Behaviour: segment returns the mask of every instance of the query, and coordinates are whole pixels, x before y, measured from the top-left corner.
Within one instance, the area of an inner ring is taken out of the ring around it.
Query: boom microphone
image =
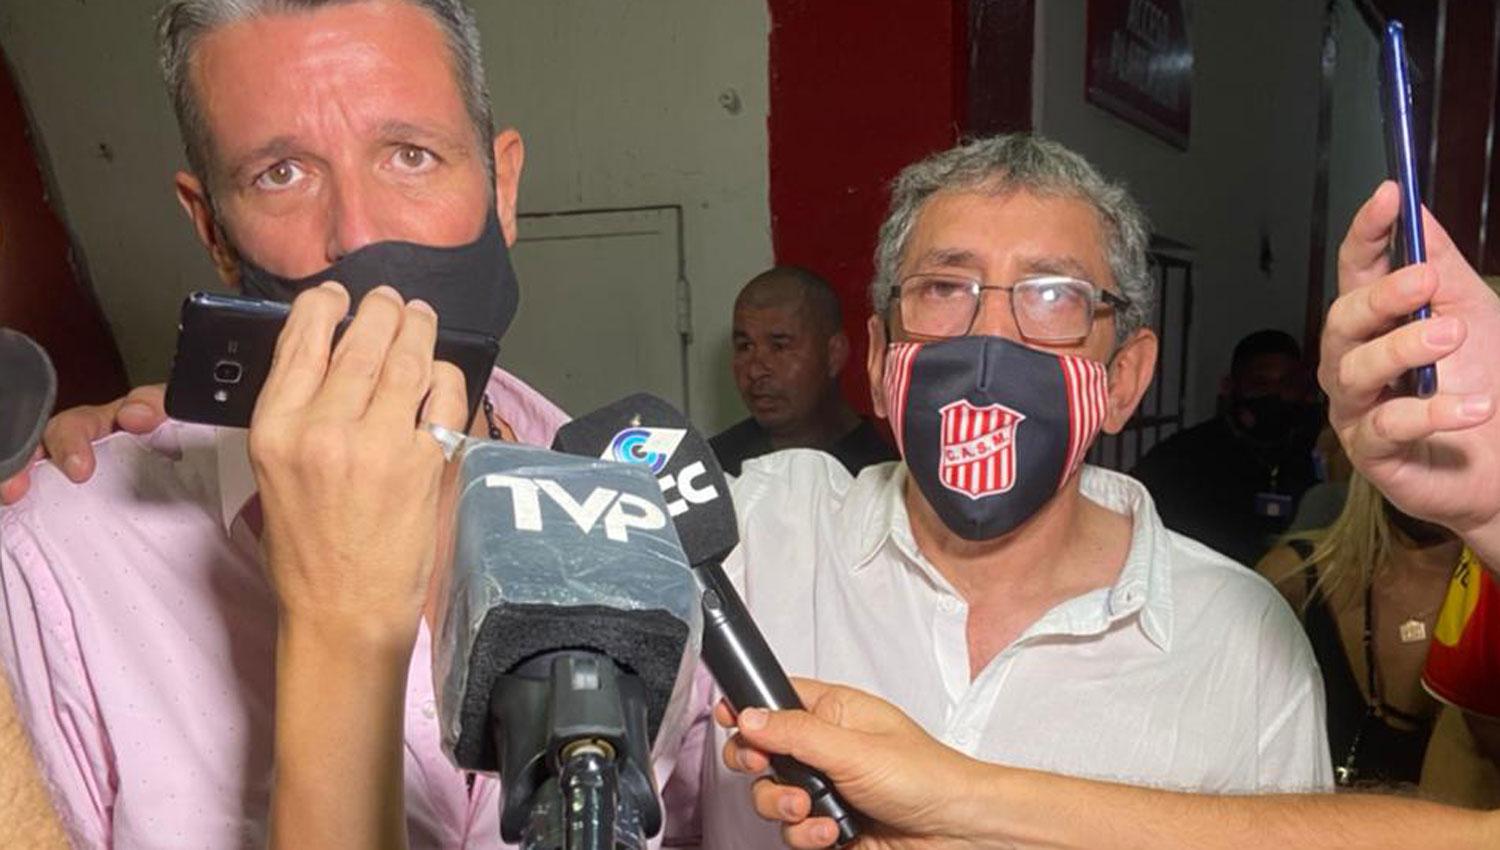
[[[696,586],[658,485],[645,470],[503,443],[469,440],[461,447],[456,476],[445,490],[444,573],[438,598],[447,601],[437,621],[434,666],[444,749],[460,768],[499,773],[502,782],[501,837],[529,848],[637,848],[661,830],[662,815],[650,752],[665,731],[684,727],[701,624]]]
[[[554,449],[646,467],[657,476],[684,551],[699,582],[703,620],[703,658],[733,708],[800,709],[804,708],[786,675],[722,567],[722,561],[739,542],[735,515],[724,474],[708,443],[683,414],[661,398],[643,393],[626,398],[562,426],[554,441]],[[858,836],[857,812],[840,797],[826,776],[785,755],[770,759],[778,781],[800,787],[812,797],[812,814],[832,818],[839,828],[838,846],[853,842]]]

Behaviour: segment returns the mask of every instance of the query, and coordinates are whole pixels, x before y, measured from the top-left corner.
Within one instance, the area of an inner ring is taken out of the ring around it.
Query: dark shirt
[[[1419,782],[1426,751],[1433,727],[1432,718],[1407,718],[1416,723],[1416,729],[1406,730],[1390,726],[1370,709],[1369,700],[1358,683],[1342,641],[1335,616],[1326,597],[1317,585],[1316,566],[1308,565],[1303,573],[1310,598],[1303,616],[1305,630],[1324,679],[1327,730],[1332,762],[1341,785],[1355,785],[1368,788],[1411,788]],[[1290,543],[1299,556],[1305,560],[1311,555],[1312,544],[1304,540],[1295,540]],[[1388,705],[1384,711],[1395,713]]]
[[[836,458],[855,476],[866,466],[898,459],[898,455],[869,419],[862,417],[859,424],[830,446],[817,447]],[[739,476],[744,461],[773,451],[770,436],[753,418],[747,418],[712,437],[709,443],[727,474]]]
[[[1310,445],[1266,450],[1237,436],[1222,416],[1181,431],[1151,449],[1130,473],[1146,485],[1165,525],[1218,551],[1247,566],[1253,566],[1290,525],[1303,492],[1319,480]]]

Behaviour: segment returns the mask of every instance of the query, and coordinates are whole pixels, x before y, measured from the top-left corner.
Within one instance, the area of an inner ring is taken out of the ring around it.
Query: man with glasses
[[[889,419],[904,460],[868,468],[856,479],[824,454],[796,449],[747,462],[734,490],[744,541],[725,563],[788,672],[853,685],[892,700],[938,740],[978,759],[1143,785],[1233,793],[1314,790],[1331,786],[1318,672],[1296,619],[1274,591],[1252,572],[1163,526],[1144,487],[1131,479],[1081,462],[1097,433],[1123,428],[1148,385],[1158,349],[1146,321],[1153,297],[1144,217],[1122,188],[1104,181],[1083,158],[1052,142],[1018,134],[978,140],[915,163],[898,176],[877,251],[868,360],[875,412]],[[750,779],[730,772],[716,757],[728,734],[720,729],[704,771],[703,847],[771,846],[775,831],[742,805]]]

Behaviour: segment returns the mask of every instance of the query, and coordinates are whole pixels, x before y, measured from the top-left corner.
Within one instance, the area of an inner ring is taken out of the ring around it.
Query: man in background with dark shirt
[[[851,409],[838,390],[837,379],[849,357],[850,344],[842,328],[840,302],[828,282],[806,269],[780,265],[756,276],[743,287],[734,305],[732,368],[738,390],[751,416],[713,437],[710,443],[727,473],[739,476],[743,461],[780,449],[799,447],[816,448],[830,453],[854,475],[867,465],[896,459],[896,454],[871,422]]]
[[[1221,413],[1211,420],[1182,431],[1150,449],[1131,473],[1147,486],[1166,525],[1252,567],[1291,522],[1303,492],[1319,480],[1312,451],[1321,417],[1311,401],[1312,386],[1296,340],[1282,331],[1266,329],[1245,336],[1234,348],[1230,373],[1222,385]]]

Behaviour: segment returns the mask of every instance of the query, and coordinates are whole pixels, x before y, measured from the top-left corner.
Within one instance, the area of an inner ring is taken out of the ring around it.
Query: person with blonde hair
[[[1421,675],[1435,623],[1463,545],[1454,534],[1439,526],[1410,517],[1391,505],[1368,480],[1355,473],[1341,515],[1328,527],[1291,534],[1261,560],[1256,569],[1277,587],[1300,616],[1324,677],[1329,744],[1337,782],[1342,786],[1414,790],[1421,777],[1423,759],[1440,706],[1422,687]]]

